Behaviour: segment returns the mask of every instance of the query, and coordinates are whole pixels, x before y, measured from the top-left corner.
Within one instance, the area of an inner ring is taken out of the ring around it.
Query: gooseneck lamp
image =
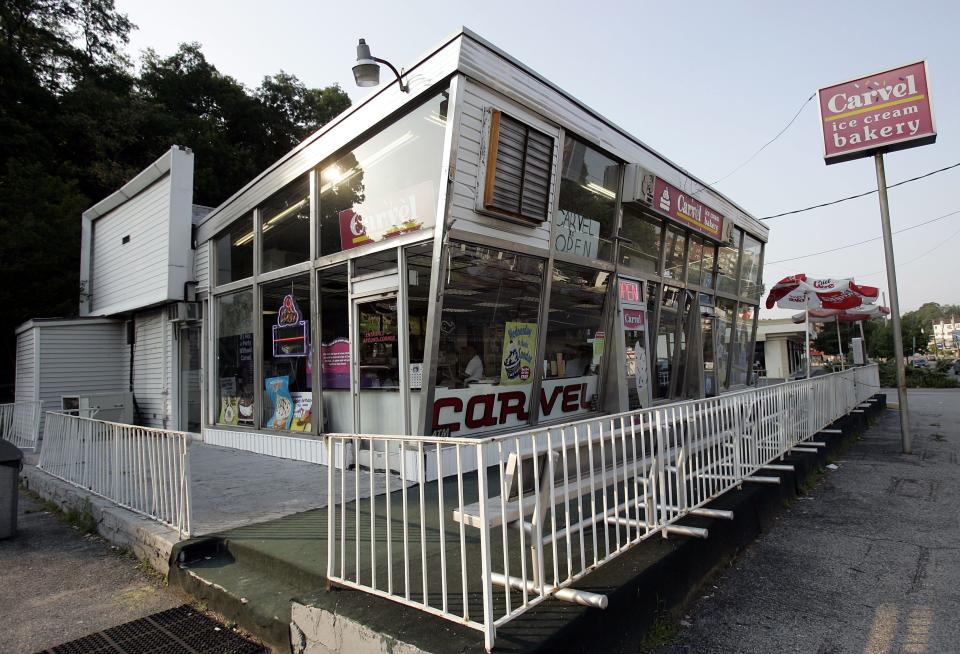
[[[388,61],[372,56],[368,45],[362,37],[357,46],[357,62],[353,68],[356,84],[361,87],[369,87],[379,85],[380,63],[389,67],[397,77],[401,92],[409,92],[409,86],[404,84],[400,72]]]

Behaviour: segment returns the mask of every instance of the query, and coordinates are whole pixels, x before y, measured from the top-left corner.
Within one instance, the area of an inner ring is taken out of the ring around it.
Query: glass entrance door
[[[201,429],[201,397],[200,364],[201,360],[200,341],[200,325],[181,327],[178,331],[178,350],[179,368],[178,388],[179,430],[198,433]]]
[[[354,375],[356,424],[358,434],[404,434],[404,412],[401,400],[401,363],[402,357],[398,316],[397,296],[393,294],[370,299],[359,299],[354,302],[355,341],[357,345]]]

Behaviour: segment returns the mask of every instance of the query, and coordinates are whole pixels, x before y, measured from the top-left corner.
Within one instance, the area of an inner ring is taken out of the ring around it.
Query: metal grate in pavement
[[[137,620],[110,628],[49,649],[39,654],[261,654],[267,651],[263,647],[245,639],[208,618],[189,605],[184,605]]]

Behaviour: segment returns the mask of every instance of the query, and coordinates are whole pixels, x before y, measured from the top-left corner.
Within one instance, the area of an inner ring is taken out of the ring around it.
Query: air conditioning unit
[[[110,392],[108,393],[92,393],[61,396],[61,410],[69,415],[121,423],[126,424],[133,424],[133,398],[131,392]]]
[[[201,318],[201,307],[199,302],[178,302],[173,304],[168,305],[168,319],[172,322],[184,322],[199,321]]]
[[[655,175],[651,172],[638,164],[628,164],[625,168],[623,194],[623,202],[636,202],[647,205],[653,204],[653,191]]]

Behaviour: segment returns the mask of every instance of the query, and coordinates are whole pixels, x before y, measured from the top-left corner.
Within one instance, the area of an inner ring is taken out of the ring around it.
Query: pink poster
[[[348,339],[340,337],[329,342],[321,344],[320,358],[322,383],[324,388],[335,389],[350,389],[350,345]]]

